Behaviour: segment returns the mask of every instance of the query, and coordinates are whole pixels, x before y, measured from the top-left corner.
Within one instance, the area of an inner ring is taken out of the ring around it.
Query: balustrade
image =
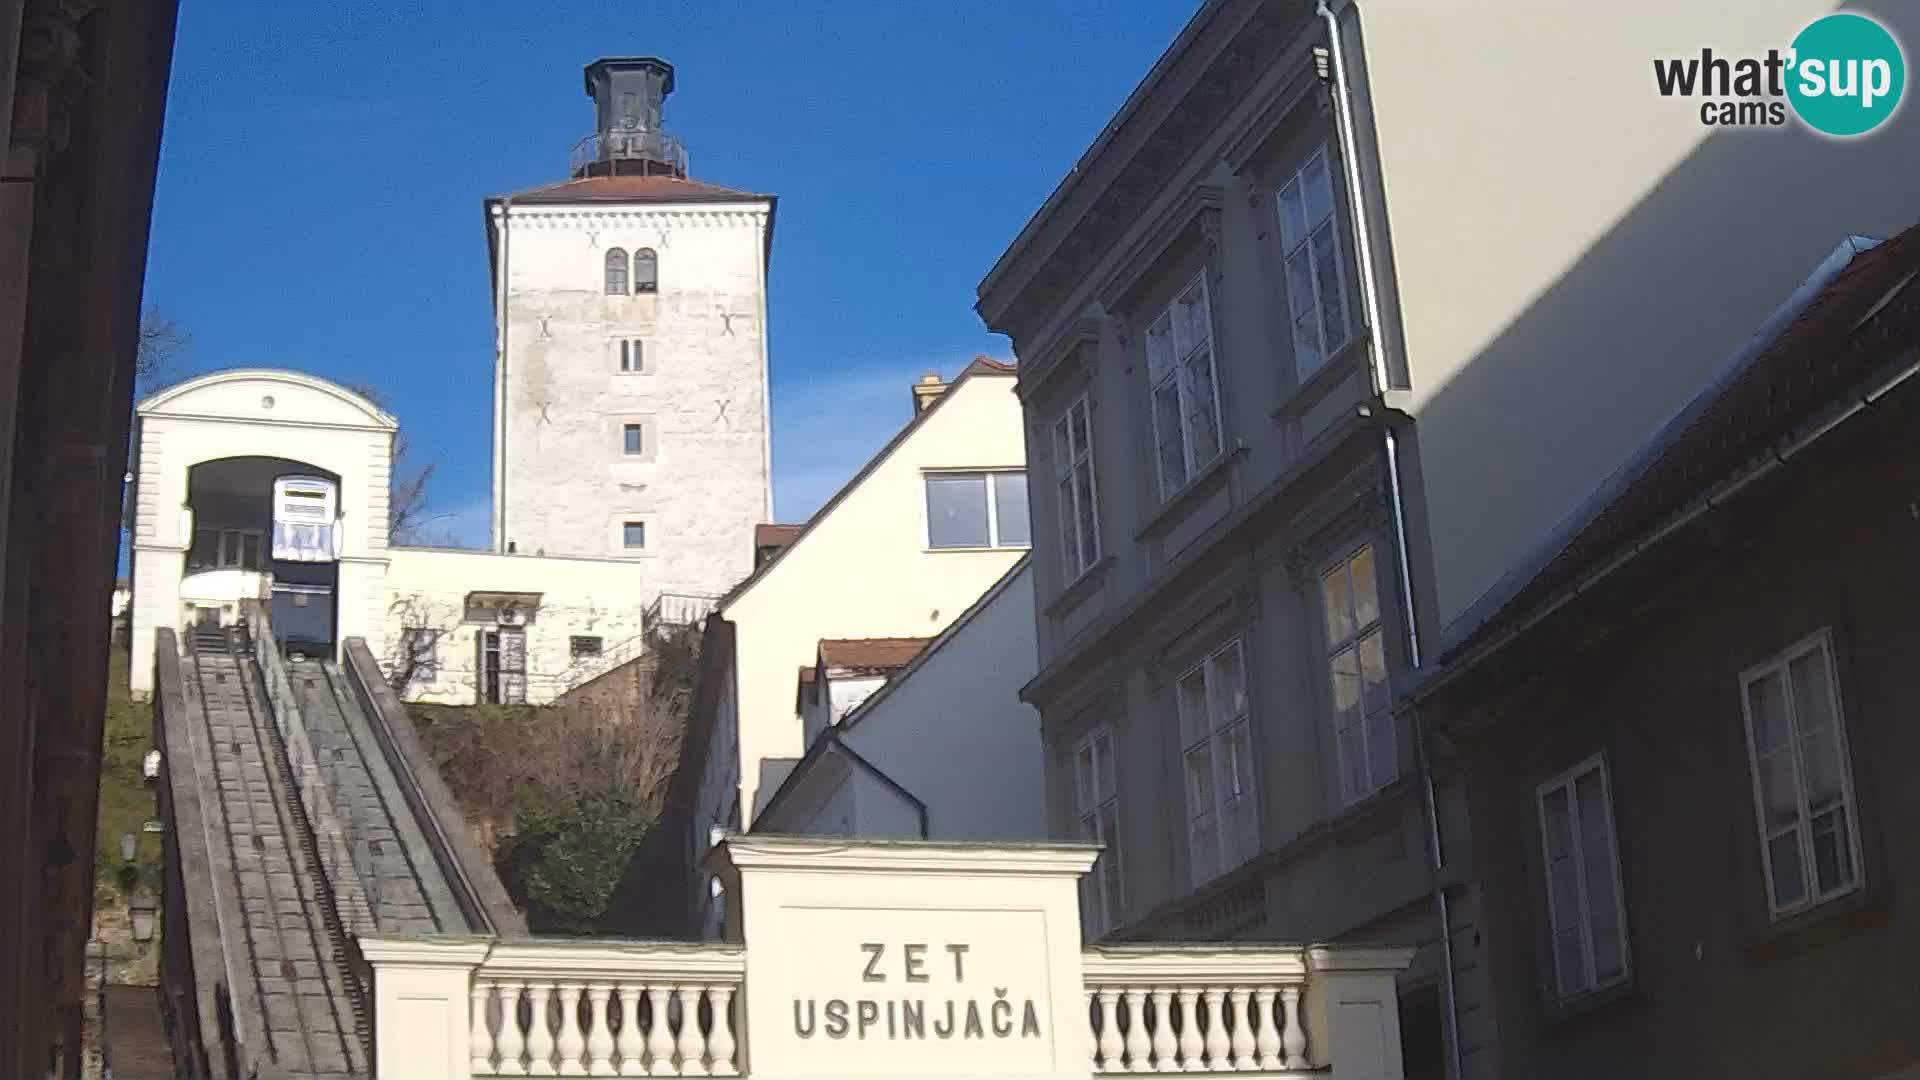
[[[1091,1030],[1091,1066],[1096,1074],[1159,1072],[1277,1072],[1310,1069],[1306,1021],[1302,1006],[1310,975],[1308,950],[1278,946],[1244,947],[1143,945],[1089,949],[1085,973]]]

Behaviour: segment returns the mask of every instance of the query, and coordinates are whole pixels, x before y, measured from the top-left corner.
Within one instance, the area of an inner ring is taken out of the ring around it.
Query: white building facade
[[[661,102],[673,86],[672,67],[652,58],[601,60],[587,68],[588,91],[599,105],[600,126],[568,181],[487,201],[499,361],[496,371],[494,546],[501,553],[631,559],[644,563],[655,589],[718,596],[752,570],[750,535],[771,511],[765,282],[775,200],[687,179],[684,151],[657,127]]]

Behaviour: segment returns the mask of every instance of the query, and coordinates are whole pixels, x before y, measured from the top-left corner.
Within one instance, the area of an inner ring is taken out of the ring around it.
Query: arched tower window
[[[605,258],[605,293],[609,295],[626,295],[628,291],[628,255],[623,249],[613,248],[607,251]]]
[[[652,293],[657,291],[657,256],[652,248],[643,248],[634,251],[633,262],[634,292],[638,294],[643,293]]]

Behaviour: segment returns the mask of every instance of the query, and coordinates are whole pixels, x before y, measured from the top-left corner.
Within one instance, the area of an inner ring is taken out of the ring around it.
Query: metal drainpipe
[[[500,269],[496,285],[497,339],[497,357],[495,383],[495,446],[494,450],[495,488],[495,505],[493,509],[493,546],[495,553],[504,553],[507,549],[505,530],[506,492],[506,382],[509,323],[507,304],[510,269],[510,225],[511,199],[509,195],[500,202]]]
[[[1334,89],[1334,101],[1345,179],[1348,186],[1364,311],[1370,335],[1368,354],[1371,391],[1369,409],[1378,408],[1386,383],[1382,370],[1381,321],[1377,270],[1374,263],[1365,191],[1360,171],[1357,139],[1338,16],[1326,0],[1318,0],[1316,12],[1326,25]],[[1458,1015],[1448,899],[1440,878],[1444,863],[1430,757],[1423,722],[1416,720],[1414,735],[1428,835],[1430,879],[1440,926],[1444,983],[1446,990],[1447,1053],[1451,1077],[1461,1080]],[[1394,530],[1409,666],[1418,669],[1422,662],[1413,595],[1397,438],[1389,426],[1384,433],[1392,522]]]

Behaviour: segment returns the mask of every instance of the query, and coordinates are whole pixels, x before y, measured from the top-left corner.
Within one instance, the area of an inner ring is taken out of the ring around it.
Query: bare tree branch
[[[428,524],[445,516],[430,514],[429,484],[435,469],[435,462],[419,463],[414,460],[413,446],[404,428],[395,435],[389,502],[389,540],[399,544],[420,543],[425,540],[424,529]],[[386,411],[393,412],[385,394],[365,383],[355,383],[347,387]]]
[[[179,324],[155,307],[149,307],[142,317],[136,349],[135,362],[136,383],[143,388],[152,386],[171,374],[175,364],[191,343],[191,337]]]

